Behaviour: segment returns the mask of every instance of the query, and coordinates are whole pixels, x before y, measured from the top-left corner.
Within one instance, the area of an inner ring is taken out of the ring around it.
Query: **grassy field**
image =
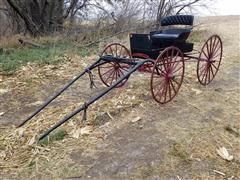
[[[23,66],[28,64],[29,63],[36,63],[40,65],[49,64],[54,64],[58,63],[63,62],[68,54],[75,54],[80,56],[85,57],[97,52],[97,50],[96,46],[89,47],[85,48],[79,48],[68,42],[69,43],[62,43],[62,42],[52,46],[48,45],[44,48],[32,48],[22,47],[12,50],[7,50],[1,54],[0,55],[0,68],[4,73],[9,74],[13,73],[18,69]]]

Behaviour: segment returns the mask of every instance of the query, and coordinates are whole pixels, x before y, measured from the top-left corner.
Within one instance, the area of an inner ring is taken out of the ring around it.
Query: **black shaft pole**
[[[127,78],[134,72],[142,65],[148,61],[144,61],[137,63],[134,67],[130,69],[131,70],[111,86],[106,89],[106,90],[99,94],[94,97],[87,102],[78,109],[73,112],[69,115],[65,117],[52,127],[49,129],[39,137],[39,141],[45,137],[54,130],[58,127],[60,126],[74,116],[96,101],[99,99],[115,87],[125,79]]]
[[[19,125],[17,126],[20,127],[24,125],[24,124],[30,120],[40,112],[50,103],[60,95],[74,83],[87,72],[90,70],[91,70],[96,67],[96,64],[98,64],[100,60],[97,60],[97,61],[87,68],[71,81],[67,84],[55,94],[43,104],[32,114],[27,118]]]

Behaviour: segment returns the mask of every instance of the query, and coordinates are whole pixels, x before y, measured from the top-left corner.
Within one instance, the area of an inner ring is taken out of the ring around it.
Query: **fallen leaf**
[[[106,122],[104,125],[100,126],[99,125],[99,129],[105,128],[109,128],[108,127],[110,124],[110,122]]]
[[[177,179],[179,180],[183,180],[178,176],[177,174]]]
[[[221,148],[217,149],[217,154],[224,159],[229,161],[233,160],[233,156],[229,154],[226,148],[224,147],[219,147]]]
[[[144,125],[142,124],[138,126],[137,129],[143,129]]]
[[[0,89],[0,94],[3,94],[9,92],[9,90],[5,89]]]
[[[71,133],[73,138],[79,139],[78,138],[80,137],[81,129],[79,128],[80,129],[76,129],[72,132]]]
[[[106,139],[107,135],[105,133],[101,132],[102,133],[98,133],[97,132],[96,137],[103,140]]]
[[[192,92],[193,90],[196,94],[197,95],[201,94],[202,92],[203,91],[193,88],[192,87]]]
[[[72,137],[77,139],[81,136],[79,135],[87,135],[91,134],[89,133],[93,131],[93,127],[91,126],[85,126],[87,127],[75,129],[69,133]]]
[[[23,136],[25,129],[26,128],[19,128],[17,129],[19,137],[23,137]]]
[[[23,70],[21,71],[27,71],[29,69],[25,66],[24,65],[21,69]]]
[[[93,127],[91,126],[87,126],[83,128],[81,128],[81,135],[89,135],[91,131],[92,132],[93,131]]]
[[[131,120],[132,124],[133,123],[140,121],[142,118],[139,116],[136,117]]]
[[[53,65],[49,67],[51,70],[55,70],[59,68],[58,67],[54,65]]]
[[[76,123],[75,125],[73,121],[71,121],[67,124],[70,126],[75,127],[76,125]]]
[[[5,151],[1,150],[0,153],[1,160],[2,158],[3,160],[6,156],[6,155]]]
[[[83,62],[81,65],[84,67],[87,67],[88,65],[88,64]]]
[[[34,135],[28,142],[27,144],[30,146],[34,144],[35,142],[36,135]]]
[[[221,88],[216,88],[215,91],[220,92],[224,89]]]
[[[227,180],[233,180],[234,178],[234,176],[230,176],[232,177],[227,178]]]
[[[43,104],[43,101],[37,101],[32,103],[31,103],[26,106],[38,106]]]
[[[215,170],[213,170],[214,172],[223,176],[227,175],[226,174],[222,172]]]

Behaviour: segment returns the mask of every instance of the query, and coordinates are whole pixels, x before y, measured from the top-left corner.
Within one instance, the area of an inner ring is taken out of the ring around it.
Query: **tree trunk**
[[[23,20],[25,22],[26,28],[33,36],[37,36],[43,34],[53,32],[57,30],[62,29],[61,28],[63,24],[63,12],[64,0],[24,0],[20,1],[10,0],[6,0],[13,9]]]
[[[166,4],[165,0],[161,0],[159,3],[157,14],[156,23],[156,30],[159,30],[161,26],[161,23],[160,23],[163,16],[165,10],[165,6]]]

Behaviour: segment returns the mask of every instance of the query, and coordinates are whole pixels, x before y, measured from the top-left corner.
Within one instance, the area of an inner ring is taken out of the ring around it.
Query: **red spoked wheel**
[[[182,84],[184,76],[184,71],[185,69],[183,53],[182,54],[181,50],[176,47],[172,46],[167,48],[160,54],[156,60],[154,67],[154,69],[151,76],[151,84],[150,82],[151,92],[153,97],[158,103],[163,104],[164,104],[171,101],[177,94]]]
[[[146,72],[151,73],[153,68],[153,63],[149,62],[148,62],[144,64],[138,68],[138,71],[141,72]],[[132,56],[132,58],[146,59],[150,59],[149,55],[142,53],[133,53]]]
[[[199,56],[197,67],[197,77],[199,82],[203,85],[207,85],[213,80],[217,73],[219,69],[221,63],[222,55],[222,43],[221,38],[217,35],[213,35],[206,41],[202,48],[201,52]]]
[[[108,62],[98,66],[98,71],[101,81],[108,87],[115,83],[116,81],[127,73],[128,69],[130,66],[127,64],[121,64],[117,62]],[[131,56],[130,52],[125,46],[118,43],[114,43],[109,45],[102,51],[101,56],[109,55],[113,57],[127,58],[131,58]],[[115,87],[121,87],[126,83],[127,79],[126,79],[119,84]]]

